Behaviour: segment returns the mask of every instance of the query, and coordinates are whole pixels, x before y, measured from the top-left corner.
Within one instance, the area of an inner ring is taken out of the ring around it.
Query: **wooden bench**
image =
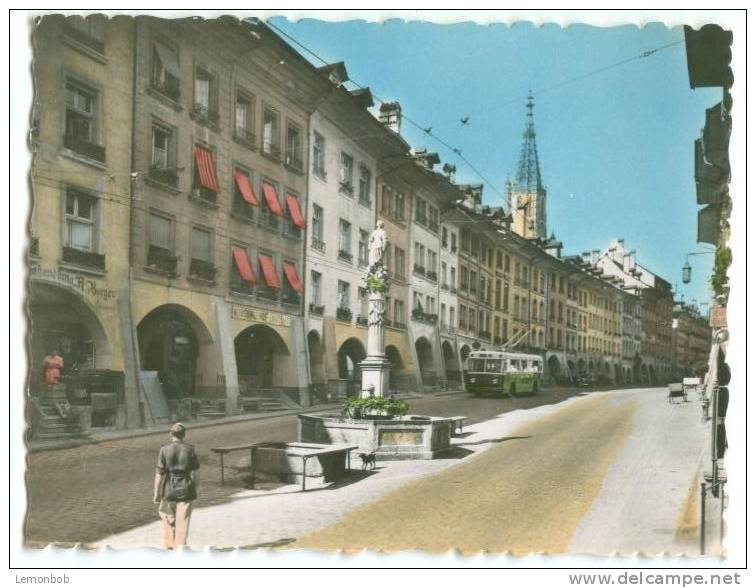
[[[351,470],[350,451],[358,449],[357,445],[345,445],[333,445],[326,449],[293,448],[285,454],[290,457],[298,457],[302,458],[302,491],[306,491],[306,468],[307,460],[314,457],[344,453],[346,454],[347,465],[346,466],[347,471]]]
[[[211,448],[212,452],[220,455],[220,463],[221,481],[222,485],[225,485],[224,471],[224,456],[228,453],[236,451],[249,450],[251,460],[250,464],[251,470],[251,486],[254,487],[254,456],[256,448],[261,444],[259,443],[254,443],[250,444],[246,444],[240,445]]]
[[[462,434],[463,430],[464,423],[467,418],[466,416],[455,416],[451,417],[448,417],[448,419],[452,424],[452,435]]]

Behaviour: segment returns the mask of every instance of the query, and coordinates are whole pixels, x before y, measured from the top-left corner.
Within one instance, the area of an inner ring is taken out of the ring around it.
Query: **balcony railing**
[[[427,271],[426,274],[426,278],[434,282],[438,280],[438,277],[437,272],[433,271]]]
[[[176,275],[177,263],[177,258],[171,251],[157,246],[152,245],[149,247],[147,263],[150,268],[169,275],[174,276]]]
[[[416,264],[414,264],[413,269],[413,273],[423,276],[425,276],[426,272],[424,267],[420,265]]]
[[[280,148],[278,145],[268,141],[264,141],[262,150],[263,154],[276,160],[280,160],[281,152]]]
[[[204,123],[210,123],[217,126],[219,119],[219,115],[218,111],[210,108],[211,106],[200,103],[194,103],[190,115],[196,121]]]
[[[103,163],[105,162],[105,147],[89,140],[72,134],[66,134],[64,137],[64,146],[72,151],[96,161]]]
[[[63,249],[63,261],[69,263],[79,266],[105,271],[105,255],[93,252],[86,251],[64,246]]]
[[[408,329],[406,323],[400,321],[394,320],[392,326],[397,329],[404,330]]]
[[[429,324],[436,324],[438,321],[438,315],[434,313],[426,313],[420,309],[416,308],[412,312],[411,316],[413,320]]]
[[[349,308],[345,308],[339,307],[336,311],[336,318],[341,321],[347,322],[351,322],[353,314]]]
[[[311,315],[318,316],[323,316],[325,307],[325,305],[318,305],[314,303],[311,302],[309,305],[309,311]]]
[[[356,318],[356,323],[357,325],[368,326],[368,321],[367,316],[362,315],[358,315]]]
[[[282,297],[282,301],[285,305],[300,307],[302,302],[301,295],[295,292],[287,292]]]
[[[300,154],[292,152],[287,152],[285,159],[285,165],[290,168],[298,172],[302,172],[304,168],[302,159]]]
[[[153,180],[165,185],[176,188],[178,184],[178,171],[174,168],[163,168],[165,167],[151,166],[149,173],[149,177]]]
[[[189,272],[190,276],[211,282],[214,281],[217,269],[213,263],[204,260],[196,259],[191,259],[190,268]]]
[[[338,258],[343,261],[350,263],[354,262],[353,261],[353,254],[347,251],[339,249],[338,254]]]
[[[202,186],[194,186],[190,193],[190,198],[200,203],[201,204],[210,205],[210,207],[217,207],[217,193]]]
[[[234,293],[241,294],[249,296],[254,294],[254,288],[255,287],[240,279],[233,279],[230,284],[230,290]]]
[[[280,230],[280,218],[277,216],[269,212],[265,213],[258,214],[258,226],[269,231],[276,233]]]
[[[236,127],[234,130],[234,139],[239,142],[243,143],[245,145],[250,147],[254,147],[256,138],[255,133],[245,128]]]
[[[339,191],[340,191],[349,195],[352,196],[354,192],[354,187],[352,183],[344,181],[340,181],[339,184]]]
[[[325,242],[318,238],[314,236],[312,238],[311,244],[312,248],[323,253],[325,252]]]
[[[429,230],[435,233],[437,233],[439,228],[439,223],[436,221],[430,221],[428,225]]]
[[[490,340],[491,338],[491,333],[488,331],[479,331],[479,337],[484,338],[482,339]]]
[[[152,80],[151,88],[174,102],[178,102],[180,98],[180,84],[178,79],[167,74],[166,75],[164,80]]]

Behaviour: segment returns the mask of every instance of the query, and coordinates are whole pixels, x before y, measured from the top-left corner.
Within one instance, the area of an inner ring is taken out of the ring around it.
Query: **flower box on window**
[[[214,281],[217,269],[213,263],[204,260],[196,259],[192,259],[190,266],[190,275],[207,281]]]
[[[176,275],[177,263],[177,257],[170,251],[161,247],[150,245],[148,253],[148,258],[147,262],[149,267],[155,270],[171,275]]]
[[[349,308],[345,308],[339,307],[336,311],[336,319],[347,322],[351,322],[353,314]]]
[[[322,316],[324,313],[325,306],[323,305],[317,305],[313,303],[309,303],[309,310],[310,314],[317,316]]]
[[[66,134],[64,137],[64,146],[74,152],[99,162],[104,163],[105,161],[105,147],[73,134]]]
[[[176,187],[178,183],[178,174],[175,168],[166,168],[154,166],[150,168],[149,175],[150,178],[158,182],[172,187]]]
[[[190,115],[193,119],[199,122],[210,123],[217,126],[219,119],[219,113],[215,110],[212,109],[207,105],[200,103],[194,103]]]
[[[105,255],[93,252],[80,250],[75,248],[64,246],[63,249],[63,261],[69,263],[80,266],[100,270],[105,270]]]

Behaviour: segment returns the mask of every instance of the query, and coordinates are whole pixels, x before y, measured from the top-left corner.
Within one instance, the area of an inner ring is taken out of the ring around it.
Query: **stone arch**
[[[45,356],[55,349],[64,359],[63,375],[67,370],[75,368],[81,370],[112,369],[113,359],[111,342],[95,307],[73,288],[42,280],[30,280],[27,303],[29,327],[28,336],[30,376],[29,384],[32,391],[42,384],[41,367]]]
[[[460,356],[463,363],[464,363],[471,352],[471,347],[466,344],[460,348]]]
[[[586,363],[584,359],[583,358],[579,358],[577,364],[578,376],[584,377],[587,374],[586,369]]]
[[[614,376],[615,384],[620,384],[624,383],[624,373],[622,367],[618,364],[614,363]]]
[[[436,381],[436,375],[433,360],[433,350],[430,342],[426,337],[422,336],[415,341],[415,347],[418,363],[418,367],[423,385],[435,385]]]
[[[178,401],[184,398],[195,396],[196,388],[198,358],[202,347],[207,348],[213,340],[209,330],[202,320],[191,310],[183,306],[175,304],[166,304],[154,308],[143,317],[137,326],[137,336],[141,370],[157,372],[165,397],[170,401]]]
[[[340,347],[337,356],[338,362],[339,378],[350,381],[353,385],[359,385],[361,378],[359,363],[366,358],[365,348],[359,339],[352,337],[344,341]]]
[[[461,372],[458,358],[453,346],[449,341],[444,341],[442,344],[442,350],[444,361],[446,381],[461,382]]]
[[[385,346],[385,355],[390,364],[389,371],[389,390],[397,390],[401,388],[402,372],[405,366],[399,350],[396,346],[392,345]]]
[[[318,331],[313,329],[307,335],[307,345],[309,358],[310,374],[311,383],[316,384],[324,384],[326,381],[323,361],[324,355],[324,348]]]
[[[278,332],[269,326],[262,324],[255,324],[244,329],[234,338],[234,346],[240,390],[248,394],[253,390],[282,386],[282,370],[285,356],[290,354],[288,347]]]

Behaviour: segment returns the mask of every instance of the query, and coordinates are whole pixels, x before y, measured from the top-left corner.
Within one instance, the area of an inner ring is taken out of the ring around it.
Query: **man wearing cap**
[[[197,498],[198,475],[199,463],[193,446],[183,442],[186,430],[183,424],[177,423],[170,428],[171,442],[161,447],[158,458],[153,501],[159,505],[159,512],[162,523],[163,537],[163,545],[167,550],[186,545],[193,500]]]

